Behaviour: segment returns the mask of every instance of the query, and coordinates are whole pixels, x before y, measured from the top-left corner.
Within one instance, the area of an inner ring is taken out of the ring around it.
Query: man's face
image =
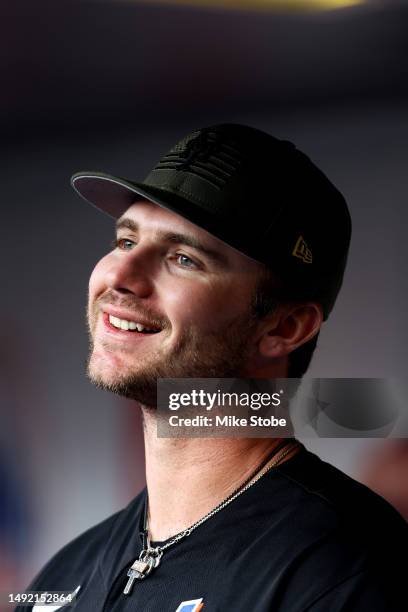
[[[192,223],[173,213],[154,204],[144,201],[131,206],[118,222],[116,247],[97,264],[90,278],[89,290],[88,321],[91,341],[88,374],[97,385],[149,405],[154,405],[157,377],[224,377],[243,376],[252,348],[251,340],[255,323],[252,311],[252,301],[261,265],[234,250]]]

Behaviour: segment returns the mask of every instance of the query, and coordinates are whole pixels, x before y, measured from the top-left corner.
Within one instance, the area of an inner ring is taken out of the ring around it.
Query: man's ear
[[[322,325],[323,319],[323,311],[321,305],[317,303],[311,302],[301,304],[281,305],[271,318],[270,322],[265,322],[265,326],[258,343],[259,356],[266,358],[278,358],[287,355],[316,335]]]

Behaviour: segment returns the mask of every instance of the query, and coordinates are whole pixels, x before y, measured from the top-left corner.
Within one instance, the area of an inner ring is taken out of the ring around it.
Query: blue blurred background
[[[52,553],[77,534],[125,505],[143,486],[143,444],[139,418],[131,403],[91,387],[84,375],[87,347],[85,308],[88,277],[96,261],[108,250],[113,235],[111,221],[80,200],[69,187],[69,175],[80,169],[96,169],[139,180],[176,140],[196,127],[226,121],[245,122],[297,143],[329,176],[347,198],[355,225],[344,287],[328,322],[324,325],[309,374],[318,377],[406,377],[407,349],[407,297],[406,270],[408,98],[408,3],[391,1],[242,2],[142,2],[61,0],[54,2],[13,0],[2,4],[0,47],[2,159],[2,275],[0,480],[2,493],[0,536],[0,590],[24,588]],[[408,518],[407,441],[313,439],[304,441],[315,453],[384,494]]]

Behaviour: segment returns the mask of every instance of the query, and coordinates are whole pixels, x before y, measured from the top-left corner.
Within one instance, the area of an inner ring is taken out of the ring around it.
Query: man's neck
[[[168,439],[157,437],[156,414],[151,410],[143,409],[146,459],[146,474],[149,503],[149,533],[152,541],[163,541],[189,527],[220,503],[248,479],[281,442],[281,439],[214,438]],[[286,455],[285,460],[289,459],[298,449]]]

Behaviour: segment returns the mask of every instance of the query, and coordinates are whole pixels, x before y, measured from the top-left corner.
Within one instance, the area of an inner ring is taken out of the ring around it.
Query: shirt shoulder
[[[368,488],[303,448],[297,456],[278,468],[283,481],[287,496],[293,502],[287,506],[289,515],[286,523],[285,538],[291,552],[289,573],[291,578],[292,590],[286,596],[287,609],[296,609],[295,601],[304,603],[304,610],[311,610],[338,609],[335,605],[331,608],[331,598],[350,602],[359,599],[363,602],[374,599],[378,604],[382,597],[386,603],[377,610],[386,610],[402,582],[402,567],[398,559],[405,554],[408,544],[408,525],[396,510],[384,499]],[[367,609],[362,602],[360,607],[346,607],[340,609]]]
[[[334,524],[352,523],[360,530],[367,531],[378,527],[381,522],[386,521],[389,527],[403,533],[408,533],[408,526],[403,517],[383,498],[363,484],[357,481],[334,466],[324,461],[304,447],[294,458],[276,468],[285,481],[292,494],[297,496],[304,508],[315,509],[315,513],[309,511],[308,515],[312,521],[314,516],[318,516],[320,521],[325,516]]]

